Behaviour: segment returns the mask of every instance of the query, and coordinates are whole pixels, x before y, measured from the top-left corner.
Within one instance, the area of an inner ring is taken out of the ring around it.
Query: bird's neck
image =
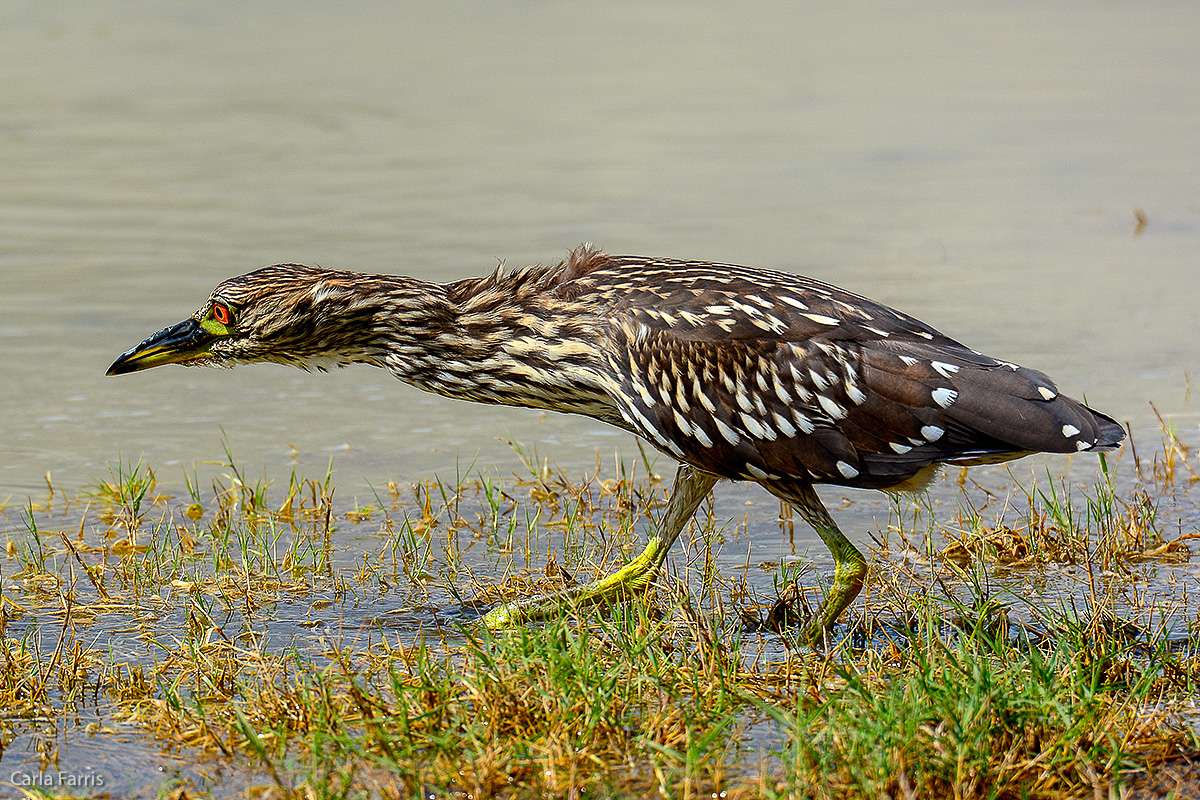
[[[442,285],[411,280],[393,293],[379,293],[355,360],[377,364],[413,386],[449,397],[487,403],[544,408],[587,415],[618,423],[621,417],[601,388],[596,366],[601,358],[596,316],[542,291],[525,291],[531,276],[524,271]]]

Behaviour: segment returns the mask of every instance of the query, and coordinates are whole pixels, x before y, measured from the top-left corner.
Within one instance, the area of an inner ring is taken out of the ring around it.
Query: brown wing
[[[1053,383],[1041,373],[981,355],[912,318],[824,284],[770,272],[727,267],[705,271],[706,265],[668,265],[644,280],[625,275],[622,308],[615,318],[608,374],[616,404],[632,429],[677,458],[724,477],[765,481],[783,477],[873,488],[896,486],[938,462],[987,460],[1037,451],[1062,452],[1109,448],[1124,436],[1115,422],[1058,393]]]

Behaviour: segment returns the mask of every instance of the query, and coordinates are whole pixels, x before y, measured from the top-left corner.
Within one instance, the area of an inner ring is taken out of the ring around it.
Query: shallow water
[[[33,511],[39,535],[31,535],[12,512],[4,513],[16,553],[0,553],[7,607],[0,633],[51,664],[80,645],[97,657],[69,699],[53,688],[50,701],[70,710],[0,717],[0,759],[11,782],[0,781],[0,797],[15,796],[24,779],[102,781],[82,787],[119,796],[157,797],[156,787],[175,782],[224,798],[273,782],[249,756],[230,759],[174,741],[175,729],[161,740],[121,715],[131,707],[113,700],[131,666],[145,670],[164,685],[175,686],[188,703],[194,657],[223,673],[222,640],[250,665],[261,652],[322,670],[339,651],[356,664],[382,640],[408,646],[421,639],[436,654],[463,642],[460,626],[481,613],[469,602],[480,586],[513,574],[545,575],[546,556],[581,579],[615,534],[611,521],[616,502],[591,483],[587,502],[576,506],[569,490],[543,508],[528,497],[534,485],[503,481],[502,501],[492,511],[478,486],[432,491],[434,524],[417,540],[419,553],[410,561],[403,553],[402,520],[421,520],[421,503],[402,493],[357,516],[340,503],[327,538],[325,513],[259,514],[255,523],[235,513],[231,526],[216,522],[237,500],[218,503],[204,490],[205,516],[193,524],[184,520],[188,497],[154,498],[136,539],[149,553],[119,557],[116,539],[125,535],[122,525],[97,524],[99,504],[67,503],[60,497]],[[1012,492],[1013,479],[995,470],[982,472],[960,491],[952,480],[936,484],[922,510],[901,503],[872,533],[886,548],[879,570],[910,589],[895,596],[879,572],[837,630],[857,647],[893,652],[912,611],[911,596],[939,587],[931,596],[952,626],[958,610],[944,599],[951,596],[969,610],[982,596],[1004,608],[1015,641],[1057,639],[1062,630],[1048,620],[1088,619],[1098,607],[1150,633],[1168,627],[1171,645],[1193,653],[1199,565],[1186,557],[1122,560],[1107,567],[1075,561],[993,569],[973,562],[966,573],[951,571],[936,554],[946,543],[940,535],[925,542],[931,512],[952,538],[959,510],[974,509],[991,529],[1007,522],[1020,537],[1023,491],[1052,492],[1047,481]],[[773,508],[721,494],[713,505],[712,532],[678,546],[669,570],[686,582],[700,615],[716,624],[747,665],[775,666],[795,655],[791,636],[748,623],[766,616],[783,584],[781,564],[806,567],[802,582],[808,588],[833,569],[825,550],[810,552]],[[783,743],[782,729],[747,710],[732,773],[757,770]],[[1177,524],[1193,531],[1199,518],[1193,491],[1159,489],[1159,527],[1169,537]],[[1077,514],[1086,508],[1079,473],[1054,478],[1054,492],[1069,492]],[[76,565],[85,562],[98,569],[104,596]],[[42,553],[43,571],[25,568],[30,552]],[[659,596],[668,618],[677,616],[670,593]],[[74,560],[64,540],[74,540],[83,561]],[[639,495],[661,497],[661,490],[640,485]],[[275,488],[266,507],[277,508],[282,490]],[[709,562],[718,578],[714,586],[703,575]],[[853,516],[856,506],[836,507],[837,516]],[[185,535],[196,539],[186,551],[181,544]]]
[[[111,360],[151,332],[188,316],[220,279],[269,263],[294,261],[447,280],[510,265],[557,260],[576,243],[592,240],[609,251],[727,261],[804,272],[905,310],[978,349],[1044,370],[1066,391],[1130,424],[1139,441],[1158,441],[1153,401],[1190,445],[1198,438],[1189,380],[1200,361],[1197,273],[1200,253],[1200,7],[1188,2],[974,6],[932,2],[887,9],[865,2],[826,8],[787,3],[733,4],[444,3],[418,10],[383,4],[140,3],[5,4],[0,13],[0,269],[0,499],[13,508],[44,497],[46,477],[67,493],[108,475],[108,464],[142,459],[156,470],[161,489],[183,492],[185,472],[208,485],[227,446],[250,475],[285,482],[293,467],[314,478],[331,463],[341,502],[371,502],[374,487],[481,469],[507,474],[522,469],[506,438],[536,449],[569,473],[639,457],[631,437],[591,421],[532,411],[466,405],[421,393],[366,367],[313,375],[270,365],[227,372],[166,368],[117,379],[102,376]],[[755,514],[750,539],[766,559],[823,550],[800,525],[793,545],[781,544],[772,500],[754,489],[723,486],[720,501],[730,518]],[[859,542],[889,507],[872,494],[856,493],[837,517]],[[1079,460],[1071,469],[1086,481],[1093,467]],[[1023,462],[1013,469],[1027,477],[1041,462]]]

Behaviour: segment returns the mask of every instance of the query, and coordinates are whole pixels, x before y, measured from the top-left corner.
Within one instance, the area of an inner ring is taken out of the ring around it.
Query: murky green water
[[[629,436],[589,421],[530,411],[466,405],[418,392],[366,367],[319,376],[267,365],[224,372],[169,368],[117,379],[102,376],[112,359],[151,332],[191,313],[219,280],[264,264],[291,261],[448,280],[511,264],[557,260],[574,244],[591,240],[610,251],[739,262],[808,273],[906,310],[978,349],[1041,369],[1076,396],[1124,421],[1149,448],[1159,428],[1150,400],[1195,444],[1198,416],[1188,388],[1200,362],[1200,48],[1200,8],[1191,3],[1027,4],[841,4],[827,9],[794,4],[446,3],[424,9],[384,3],[134,3],[9,4],[0,9],[0,372],[0,499],[14,508],[45,494],[45,474],[69,492],[107,474],[107,463],[141,458],[156,469],[162,488],[183,492],[184,474],[221,475],[222,440],[250,473],[284,481],[294,467],[313,478],[331,462],[341,500],[370,502],[373,487],[455,474],[470,464],[504,474],[520,468],[504,438],[534,446],[570,473],[637,452]],[[756,503],[763,558],[785,555],[771,501],[754,489],[720,488],[729,515]],[[858,494],[838,518],[860,540],[889,506],[872,495]]]

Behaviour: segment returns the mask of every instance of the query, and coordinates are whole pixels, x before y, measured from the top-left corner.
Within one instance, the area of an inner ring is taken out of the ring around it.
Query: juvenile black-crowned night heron
[[[536,266],[438,285],[407,277],[363,274],[293,265],[271,266],[222,282],[193,317],[157,333],[115,360],[109,376],[171,363],[221,366],[271,361],[309,369],[363,363],[383,367],[408,384],[453,398],[587,415],[629,431],[681,462],[665,513],[642,554],[610,576],[576,588],[495,608],[483,619],[495,628],[550,614],[564,605],[589,603],[646,587],[699,504],[720,478],[754,481],[793,506],[831,549],[836,566],[833,580],[805,635],[822,637],[861,589],[867,568],[864,558],[838,528],[812,487],[821,483],[893,491],[923,488],[941,465],[996,462],[1036,452],[1075,453],[1113,450],[1125,436],[1117,422],[1064,395],[1040,372],[980,354],[907,315],[831,285],[791,274],[723,264],[610,255],[582,246],[557,266]]]

